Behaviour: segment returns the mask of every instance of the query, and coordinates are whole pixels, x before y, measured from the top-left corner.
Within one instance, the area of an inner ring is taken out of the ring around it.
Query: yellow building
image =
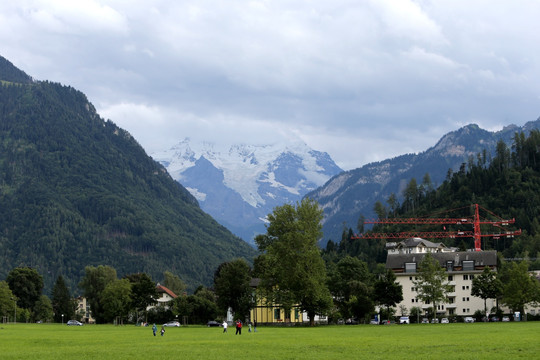
[[[250,285],[253,290],[253,295],[255,298],[255,307],[250,310],[250,318],[251,322],[257,322],[257,324],[269,324],[292,323],[303,323],[303,314],[298,306],[293,306],[290,313],[286,314],[284,309],[277,304],[268,304],[265,298],[261,297],[256,291],[261,279],[255,278],[251,280]]]

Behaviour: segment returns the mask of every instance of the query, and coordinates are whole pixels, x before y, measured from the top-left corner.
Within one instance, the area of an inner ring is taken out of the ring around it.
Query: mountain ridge
[[[77,285],[84,273],[85,266],[111,265],[122,275],[144,271],[157,281],[162,280],[163,272],[167,270],[181,277],[191,291],[199,285],[211,286],[215,269],[223,262],[242,257],[250,261],[256,253],[252,248],[200,209],[197,200],[181,185],[172,179],[163,166],[151,159],[132,136],[109,120],[102,119],[83,93],[71,87],[45,81],[26,81],[14,83],[16,71],[8,61],[0,57],[0,105],[0,201],[0,278],[4,278],[11,269],[18,266],[31,266],[44,276],[45,290],[50,290],[58,275],[63,275],[72,290],[77,291]]]
[[[520,127],[516,125],[509,125],[496,132],[492,132],[482,129],[477,124],[470,124],[442,136],[436,144],[424,151],[417,154],[406,154],[377,162],[370,163],[356,169],[346,171],[333,177],[321,187],[305,195],[318,201],[324,209],[323,231],[324,237],[320,243],[323,247],[329,239],[339,243],[344,230],[356,229],[360,215],[367,218],[375,217],[373,206],[377,200],[385,204],[389,195],[393,193],[401,200],[403,191],[412,178],[421,179],[427,172],[430,176],[433,187],[441,184],[448,175],[449,170],[456,171],[471,159],[482,155],[485,149],[486,162],[494,154],[497,142],[502,139],[506,144],[511,145],[513,136],[516,131],[527,131],[540,128],[540,118],[535,121],[531,121]]]

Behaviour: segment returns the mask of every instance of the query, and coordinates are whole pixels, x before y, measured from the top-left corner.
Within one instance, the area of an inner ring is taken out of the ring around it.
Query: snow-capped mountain
[[[249,243],[253,244],[253,239],[256,234],[265,232],[264,223],[266,216],[277,206],[298,201],[306,194],[322,185],[333,176],[342,171],[326,153],[313,150],[303,143],[263,145],[233,145],[228,148],[220,148],[214,143],[193,143],[187,137],[171,149],[151,155],[154,159],[164,165],[172,177],[188,189],[198,200],[202,209],[213,216],[216,220]]]

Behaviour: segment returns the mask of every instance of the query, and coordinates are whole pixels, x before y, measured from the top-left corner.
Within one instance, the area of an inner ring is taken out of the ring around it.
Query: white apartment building
[[[429,252],[446,270],[448,283],[453,286],[453,291],[449,293],[447,303],[437,304],[437,316],[472,316],[476,310],[484,310],[484,300],[471,295],[473,277],[481,274],[485,266],[497,271],[497,251],[461,252],[454,248],[447,248],[443,243],[435,243],[419,238],[411,238],[399,243],[387,243],[388,252],[386,268],[392,269],[396,276],[396,281],[403,287],[403,301],[396,306],[396,314],[401,316],[402,305],[409,315],[411,307],[418,307],[426,311],[433,305],[424,303],[418,298],[414,282],[417,278],[417,270],[425,255]],[[496,300],[487,298],[487,311],[496,306]]]

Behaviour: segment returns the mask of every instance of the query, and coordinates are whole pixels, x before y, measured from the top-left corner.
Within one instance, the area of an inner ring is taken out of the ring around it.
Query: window
[[[408,273],[415,273],[416,271],[416,263],[405,263],[405,272]]]
[[[451,275],[449,276],[448,277],[448,281],[453,281],[453,276]]]
[[[299,309],[297,308],[295,308],[295,319],[298,320],[299,318]]]
[[[446,267],[447,271],[453,271],[454,269],[454,265],[453,260],[452,262],[451,260],[446,262]]]
[[[449,309],[448,312],[449,310],[449,315],[454,315],[454,309]]]
[[[462,265],[463,271],[473,271],[474,269],[474,261],[465,260],[464,262],[463,260],[463,267]]]
[[[279,308],[275,309],[274,310],[274,317],[276,320],[280,320],[281,318],[281,312]]]
[[[468,275],[463,275],[463,280],[468,280]]]
[[[415,289],[415,287],[411,287],[411,291],[413,292],[417,291]]]

